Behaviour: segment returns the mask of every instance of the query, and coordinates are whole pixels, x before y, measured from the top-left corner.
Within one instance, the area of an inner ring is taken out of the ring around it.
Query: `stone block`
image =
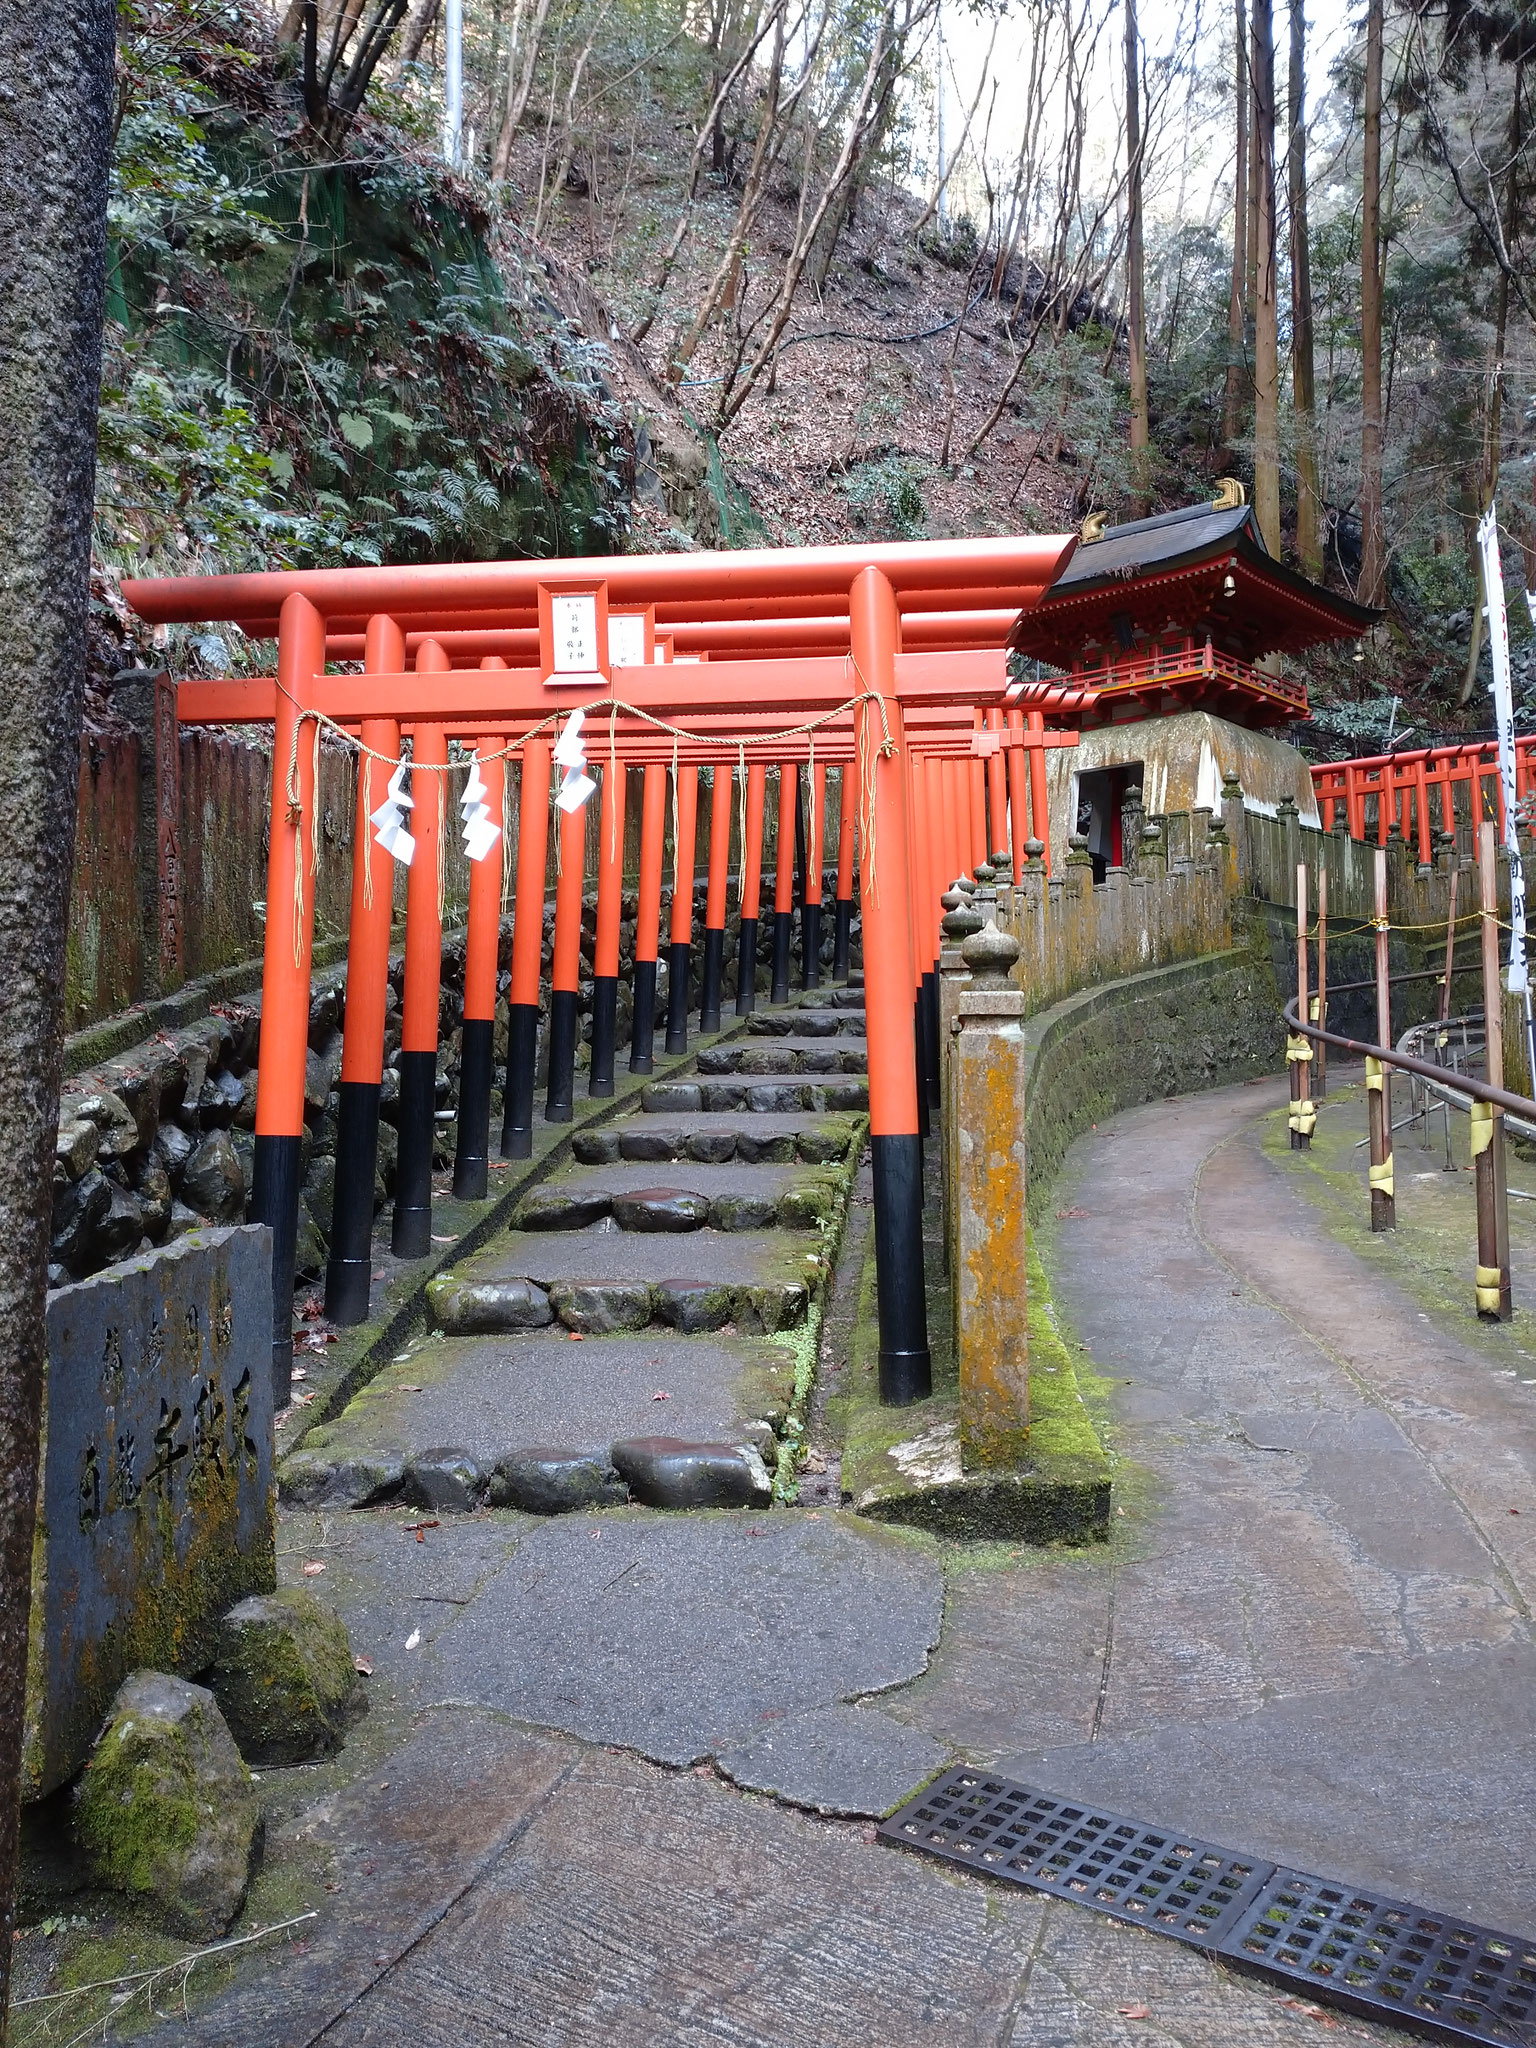
[[[406,1464],[402,1492],[411,1504],[436,1514],[461,1514],[474,1512],[485,1486],[484,1475],[475,1459],[465,1450],[453,1446],[426,1450],[412,1456]]]
[[[556,1316],[565,1327],[584,1335],[615,1334],[644,1328],[650,1322],[652,1302],[650,1285],[640,1281],[561,1281],[551,1288],[549,1297]]]
[[[218,1617],[236,1601],[275,1584],[270,1237],[263,1226],[191,1231],[173,1244],[51,1294],[47,1308],[48,1370],[24,1737],[23,1784],[29,1799],[51,1790],[80,1769],[117,1687],[136,1668],[198,1670],[208,1661]]]
[[[733,1129],[690,1132],[686,1141],[686,1157],[698,1163],[722,1164],[730,1162],[737,1154],[737,1134]]]
[[[152,1670],[136,1671],[119,1689],[76,1795],[75,1833],[95,1882],[124,1896],[183,1939],[206,1942],[224,1935],[242,1904],[260,1848],[262,1818],[250,1775],[210,1691]]]
[[[550,1448],[532,1448],[507,1454],[497,1461],[489,1481],[488,1505],[547,1516],[628,1502],[628,1489],[605,1455]]]
[[[525,1231],[555,1231],[583,1229],[607,1216],[610,1212],[613,1198],[607,1190],[589,1189],[570,1191],[554,1187],[544,1187],[532,1191],[520,1200],[513,1212],[512,1227]]]
[[[804,1283],[797,1281],[779,1281],[752,1286],[744,1290],[739,1304],[737,1320],[742,1330],[771,1335],[804,1323],[809,1307],[809,1290]]]
[[[682,1155],[685,1147],[684,1135],[677,1130],[641,1122],[620,1130],[618,1134],[618,1156],[624,1160],[650,1163],[674,1160]]]
[[[725,1044],[705,1047],[697,1055],[697,1070],[703,1076],[717,1076],[736,1072],[743,1056],[742,1049],[734,1044]]]
[[[653,1311],[658,1321],[685,1334],[695,1334],[722,1329],[731,1322],[735,1311],[734,1291],[728,1285],[692,1280],[674,1280],[658,1282],[653,1289]]]
[[[735,1081],[718,1081],[704,1084],[701,1090],[703,1110],[713,1113],[732,1113],[742,1109],[746,1096],[745,1084]]]
[[[612,1462],[637,1501],[656,1508],[683,1509],[710,1507],[768,1508],[772,1500],[772,1482],[760,1456],[753,1446],[687,1442],[677,1439],[656,1437],[620,1441],[612,1446]]]
[[[332,1458],[319,1448],[304,1447],[284,1458],[278,1475],[280,1497],[286,1505],[301,1508],[369,1506],[398,1496],[405,1477],[405,1453],[385,1448]]]
[[[641,1091],[641,1107],[646,1114],[682,1114],[698,1112],[704,1106],[701,1087],[698,1083],[675,1081],[648,1083]]]
[[[366,1702],[343,1621],[305,1589],[289,1588],[240,1601],[223,1619],[207,1681],[243,1758],[250,1764],[291,1765],[330,1754],[341,1746],[347,1727]]]
[[[665,1188],[654,1188],[616,1195],[613,1199],[613,1216],[623,1231],[652,1234],[683,1234],[701,1229],[711,1218],[711,1205],[706,1197],[687,1191]]]
[[[796,1156],[796,1134],[787,1132],[756,1133],[744,1128],[737,1134],[736,1153],[738,1158],[747,1164],[790,1163]]]
[[[836,1206],[835,1192],[827,1182],[807,1182],[786,1191],[777,1204],[777,1221],[782,1228],[813,1229],[831,1218]]]
[[[767,1044],[749,1045],[741,1049],[738,1070],[744,1075],[759,1076],[790,1073],[796,1069],[796,1055],[795,1050],[787,1045]]]
[[[773,1227],[777,1221],[777,1201],[771,1196],[743,1193],[718,1196],[709,1204],[709,1220],[713,1228],[727,1232],[739,1232]]]
[[[823,1125],[801,1130],[796,1136],[792,1156],[797,1155],[802,1162],[808,1164],[840,1164],[846,1157],[850,1142],[850,1132],[846,1127],[835,1125]]]
[[[746,1107],[754,1114],[786,1114],[799,1112],[805,1105],[805,1090],[798,1085],[765,1083],[749,1087],[746,1092]]]
[[[869,1105],[868,1081],[845,1080],[829,1084],[824,1091],[825,1106],[828,1110],[847,1112],[866,1112]]]
[[[590,1165],[612,1164],[620,1158],[619,1132],[612,1128],[606,1127],[577,1133],[572,1139],[572,1154],[577,1162]]]
[[[453,1335],[494,1334],[547,1327],[555,1319],[548,1295],[531,1280],[520,1276],[477,1281],[451,1273],[437,1276],[428,1283],[426,1292],[429,1311],[438,1327]]]
[[[244,1173],[233,1142],[226,1131],[220,1130],[212,1133],[190,1153],[182,1170],[180,1190],[181,1198],[198,1213],[220,1223],[236,1221],[244,1214],[246,1191]]]

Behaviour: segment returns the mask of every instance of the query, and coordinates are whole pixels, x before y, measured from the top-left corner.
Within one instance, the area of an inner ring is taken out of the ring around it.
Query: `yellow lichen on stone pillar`
[[[962,1462],[966,1470],[1019,1466],[1028,1450],[1027,1272],[1023,996],[1009,976],[1020,949],[1012,937],[990,923],[961,949],[972,978],[958,993],[953,1060],[954,1320],[960,1393]]]

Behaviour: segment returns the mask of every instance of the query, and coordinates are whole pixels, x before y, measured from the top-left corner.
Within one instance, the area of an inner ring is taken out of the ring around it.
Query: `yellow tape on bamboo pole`
[[[1494,1118],[1492,1105],[1475,1099],[1470,1105],[1470,1119],[1471,1123],[1470,1142],[1471,1155],[1475,1158],[1489,1149],[1492,1143]]]
[[[1372,1190],[1380,1192],[1391,1198],[1395,1198],[1394,1173],[1393,1162],[1390,1158],[1380,1164],[1370,1164],[1368,1171],[1369,1184]]]
[[[1368,1054],[1365,1061],[1367,1090],[1382,1091],[1384,1083],[1384,1070],[1382,1061],[1374,1056]]]
[[[1480,1313],[1498,1314],[1501,1305],[1503,1274],[1501,1268],[1479,1265],[1475,1269],[1476,1306]]]

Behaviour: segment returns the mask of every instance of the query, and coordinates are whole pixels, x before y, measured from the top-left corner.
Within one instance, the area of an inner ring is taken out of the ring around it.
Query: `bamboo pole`
[[[1391,1068],[1373,1056],[1366,1057],[1370,1153],[1371,1229],[1376,1232],[1396,1227],[1392,1148]],[[1392,1047],[1389,971],[1387,908],[1387,849],[1378,846],[1374,854],[1377,1024],[1377,1043],[1386,1049]]]
[[[1315,1117],[1308,1078],[1314,1049],[1302,1033],[1290,1034],[1287,1051],[1290,1079],[1289,1143],[1292,1150],[1309,1149]],[[1297,925],[1297,1018],[1309,1016],[1308,996],[1309,978],[1307,900],[1307,867],[1302,861],[1296,868]]]
[[[1472,1103],[1472,1149],[1476,1182],[1478,1252],[1476,1279],[1476,1313],[1486,1320],[1508,1321],[1512,1314],[1508,1242],[1508,1206],[1504,1148],[1504,1112],[1496,1103]],[[1486,819],[1479,824],[1479,863],[1486,1078],[1493,1087],[1503,1086],[1502,1027],[1502,988],[1499,963],[1496,827]]]
[[[1320,856],[1317,883],[1317,985],[1312,1002],[1311,1021],[1326,1029],[1327,1018],[1327,947],[1328,881],[1325,846]],[[1313,1095],[1316,1102],[1324,1101],[1327,1091],[1327,1046],[1320,1042],[1315,1045]]]

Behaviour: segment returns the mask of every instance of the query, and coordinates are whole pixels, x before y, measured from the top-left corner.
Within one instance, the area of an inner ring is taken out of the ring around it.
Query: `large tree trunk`
[[[1380,218],[1384,0],[1369,0],[1363,117],[1361,264],[1362,412],[1360,508],[1362,531],[1362,565],[1359,596],[1367,604],[1381,603],[1385,573],[1381,372],[1382,288],[1380,261]]]
[[[6,990],[0,1009],[0,1735],[0,2032],[4,2036],[14,1920],[21,1751],[45,1340],[44,1317],[54,1143],[61,1072],[65,944],[76,821],[105,267],[107,181],[114,121],[114,0],[36,0],[12,12],[6,63],[11,89],[0,97],[0,556],[0,695],[8,721],[0,756],[0,947]]]
[[[1265,545],[1274,557],[1280,557],[1278,290],[1275,203],[1275,75],[1271,0],[1253,0],[1253,107],[1255,214],[1255,299],[1254,381],[1255,389],[1254,513]]]
[[[1302,570],[1315,579],[1322,575],[1321,514],[1315,424],[1315,352],[1310,263],[1305,116],[1305,33],[1304,0],[1290,0],[1288,187],[1291,241],[1292,359],[1297,473],[1297,554]]]
[[[1140,107],[1140,51],[1135,0],[1125,0],[1125,57],[1127,181],[1127,310],[1130,398],[1130,441],[1135,477],[1135,515],[1144,516],[1149,508],[1148,481],[1149,412],[1147,378],[1142,191],[1142,145]]]
[[[1492,504],[1498,488],[1501,463],[1502,407],[1510,302],[1510,274],[1501,265],[1497,287],[1493,343],[1484,420],[1484,445],[1477,503],[1479,515]],[[1507,141],[1507,170],[1502,230],[1506,249],[1513,249],[1519,223],[1518,171],[1523,139],[1522,102],[1523,62],[1516,62]],[[1479,602],[1474,608],[1474,629],[1458,704],[1468,703],[1476,685],[1486,593],[1482,583],[1481,554],[1477,553]]]
[[[1245,0],[1236,0],[1235,106],[1236,110],[1233,249],[1228,324],[1228,352],[1222,439],[1229,452],[1241,435],[1246,375],[1246,302],[1249,138],[1248,32]]]

